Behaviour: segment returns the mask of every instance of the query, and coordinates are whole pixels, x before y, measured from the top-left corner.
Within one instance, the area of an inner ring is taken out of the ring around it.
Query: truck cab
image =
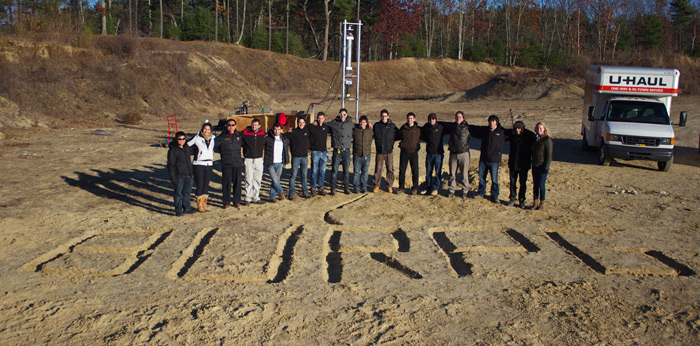
[[[581,131],[583,148],[587,150],[597,149],[599,156],[599,163],[608,166],[613,159],[632,160],[647,160],[656,161],[659,170],[668,171],[673,161],[673,152],[675,137],[670,118],[671,100],[673,96],[677,96],[679,71],[674,69],[606,66],[589,66],[586,75],[586,89]],[[684,126],[686,113],[682,113],[680,125]]]

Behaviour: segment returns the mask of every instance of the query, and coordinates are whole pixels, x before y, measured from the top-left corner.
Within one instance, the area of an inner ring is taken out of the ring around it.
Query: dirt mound
[[[585,92],[582,89],[576,86],[562,82],[558,80],[546,77],[539,77],[522,79],[510,76],[498,76],[485,83],[468,90],[460,95],[456,95],[450,99],[456,101],[463,101],[484,98],[495,98],[511,100],[540,99],[554,99],[581,98]]]
[[[0,40],[0,73],[3,77],[0,87],[0,94],[17,106],[16,115],[30,119],[39,119],[53,127],[73,126],[77,124],[100,126],[113,123],[121,114],[130,113],[205,117],[211,119],[230,114],[245,100],[249,100],[252,111],[273,107],[280,110],[288,100],[308,99],[309,103],[318,101],[328,93],[332,98],[340,94],[339,65],[337,61],[321,61],[227,44],[208,42],[180,42],[150,38],[96,36],[88,47],[77,48],[53,42],[39,42],[5,38]],[[501,74],[519,75],[530,70],[448,59],[406,59],[362,63],[361,94],[366,99],[432,99],[476,87]]]

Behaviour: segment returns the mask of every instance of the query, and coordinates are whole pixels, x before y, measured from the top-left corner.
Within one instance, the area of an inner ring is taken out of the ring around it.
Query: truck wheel
[[[600,148],[599,159],[599,164],[605,166],[609,166],[611,162],[611,159],[607,151],[607,147],[603,144]]]
[[[659,170],[664,172],[668,172],[670,169],[672,165],[673,159],[672,159],[668,161],[661,161],[657,162],[657,165]]]
[[[586,152],[590,152],[592,148],[588,143],[586,135],[585,130],[583,131],[582,146],[582,150]]]

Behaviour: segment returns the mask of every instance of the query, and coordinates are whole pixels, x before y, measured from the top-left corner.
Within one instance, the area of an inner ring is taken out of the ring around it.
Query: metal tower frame
[[[362,22],[355,23],[351,23],[344,20],[341,24],[341,35],[343,39],[342,48],[341,64],[342,78],[342,84],[341,107],[345,108],[345,100],[355,100],[355,122],[359,122],[360,77],[361,37]],[[353,42],[355,47],[356,72],[353,74],[352,58],[353,48]],[[353,80],[355,85],[355,94],[353,98],[350,93]],[[356,37],[352,36],[355,31]]]

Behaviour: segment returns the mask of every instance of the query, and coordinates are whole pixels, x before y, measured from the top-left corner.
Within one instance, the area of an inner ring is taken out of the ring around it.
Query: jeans
[[[192,187],[192,178],[180,178],[177,180],[177,184],[174,189],[174,200],[175,212],[178,213],[191,210],[190,202],[190,198]]]
[[[243,167],[239,166],[230,166],[228,167],[222,167],[222,184],[223,196],[222,200],[224,205],[228,205],[231,201],[231,189],[233,186],[233,202],[239,204],[241,200],[241,193],[243,177]]]
[[[546,170],[540,167],[533,166],[532,170],[533,180],[533,196],[535,200],[545,201],[546,187],[545,185],[548,174],[548,170]]]
[[[412,176],[412,189],[417,189],[419,184],[418,183],[419,170],[418,165],[418,152],[414,152],[410,153],[402,151],[400,153],[399,178],[399,189],[405,188],[405,178],[408,164],[410,163],[411,170]]]
[[[510,169],[509,173],[510,177],[510,200],[516,200],[516,192],[517,194],[518,200],[526,200],[526,185],[528,173],[529,169]],[[517,191],[518,185],[518,180],[520,181],[520,185],[519,192]]]
[[[442,168],[443,154],[426,154],[426,189],[429,191],[435,191],[439,190],[442,172]],[[433,169],[435,172],[434,178],[431,173],[432,173]]]
[[[449,161],[450,176],[448,186],[449,184],[449,192],[453,194],[456,190],[457,184],[457,174],[459,168],[462,172],[463,176],[460,182],[463,187],[463,192],[466,196],[469,188],[469,182],[468,171],[470,159],[470,154],[467,150],[467,152],[456,154],[450,153]]]
[[[245,169],[246,191],[246,195],[245,200],[248,202],[254,202],[260,200],[260,197],[259,197],[263,173],[263,158],[245,158]]]
[[[320,189],[324,187],[325,174],[328,157],[327,152],[323,151],[312,151],[311,154],[312,165],[311,176],[311,189]]]
[[[307,196],[308,192],[307,181],[308,161],[308,157],[292,157],[292,172],[291,177],[289,183],[289,196],[295,195],[295,188],[297,174],[300,168],[301,170],[302,194]]]
[[[343,170],[343,181],[345,189],[349,189],[349,176],[350,154],[350,149],[341,150],[343,149],[333,149],[333,168],[331,176],[331,189],[335,190],[337,182],[337,174],[342,160]]]
[[[491,162],[479,161],[479,184],[478,193],[481,197],[485,195],[486,185],[486,176],[490,171],[491,177],[491,198],[497,199],[499,194],[498,175],[498,169],[499,165],[495,162]]]
[[[282,174],[283,168],[283,163],[275,163],[272,165],[267,166],[267,170],[271,180],[270,191],[270,199],[275,199],[278,194],[282,194],[283,191],[280,183],[280,179]]]
[[[197,165],[193,165],[193,169],[196,185],[196,191],[195,196],[199,197],[201,196],[208,195],[208,190],[213,168],[212,166]]]
[[[389,153],[387,154],[376,154],[375,162],[374,181],[374,186],[378,188],[381,186],[382,172],[385,166],[387,170],[386,179],[388,187],[393,187],[394,177],[393,153]]]
[[[362,190],[367,190],[368,172],[370,164],[370,160],[371,156],[353,156],[353,167],[354,173],[353,184],[355,191]]]

